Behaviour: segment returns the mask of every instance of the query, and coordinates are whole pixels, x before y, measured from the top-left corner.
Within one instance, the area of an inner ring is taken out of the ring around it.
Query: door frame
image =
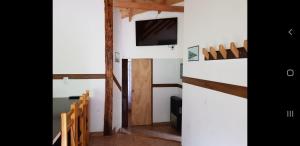
[[[128,59],[122,59],[122,128],[127,128],[128,126]]]

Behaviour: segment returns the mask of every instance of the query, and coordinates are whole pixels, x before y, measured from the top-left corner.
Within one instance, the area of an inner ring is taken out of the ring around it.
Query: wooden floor
[[[162,123],[164,124],[154,124],[151,126],[131,126],[127,129],[120,129],[119,133],[116,134],[112,136],[102,136],[102,134],[98,134],[92,135],[90,137],[90,145],[88,146],[181,146],[181,138],[180,133],[177,132],[171,125],[167,123]]]
[[[150,126],[132,126],[131,121],[131,113],[129,110],[128,120],[128,124],[129,128],[125,129],[121,129],[120,132],[112,136],[102,136],[102,134],[98,134],[90,135],[90,141],[89,146],[181,146],[181,138],[180,133],[177,132],[170,124],[171,123],[166,123],[154,124]]]
[[[130,127],[130,129],[140,129],[151,130],[155,131],[162,132],[175,135],[178,136],[182,135],[178,132],[177,132],[175,128],[173,128],[169,122],[163,123],[154,123],[153,125],[149,126],[133,126],[131,120],[131,112],[129,109],[128,114],[128,127]]]
[[[148,137],[136,135],[131,135],[118,133],[112,136],[108,136],[94,135],[90,137],[90,142],[89,146],[181,146],[180,142],[171,141]]]
[[[165,133],[177,136],[181,136],[181,134],[180,133],[176,131],[176,129],[172,127],[170,123],[154,123],[153,125],[145,126],[131,126],[127,129],[133,130],[144,131],[153,131],[163,133]]]

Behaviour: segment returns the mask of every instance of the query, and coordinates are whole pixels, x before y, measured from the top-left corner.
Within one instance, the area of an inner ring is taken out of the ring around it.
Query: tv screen
[[[150,20],[136,21],[136,46],[142,46],[161,45],[172,45],[177,44],[177,18],[167,18],[163,19],[158,19]]]

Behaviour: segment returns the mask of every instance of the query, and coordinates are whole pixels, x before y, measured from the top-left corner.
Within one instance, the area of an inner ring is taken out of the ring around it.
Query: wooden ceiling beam
[[[132,8],[129,9],[129,15],[128,13],[129,17],[129,18],[130,23],[134,14],[133,13],[134,9]],[[135,0],[130,0],[131,2],[135,2]]]
[[[120,1],[118,2],[114,2],[113,5],[114,7],[123,8],[135,9],[150,10],[162,11],[177,12],[184,12],[184,7],[182,6],[172,6],[163,4],[151,3],[132,2],[124,2]]]
[[[124,8],[120,8],[121,16],[122,19],[130,16],[129,15],[128,9]],[[183,0],[166,0],[166,5],[171,5],[169,6],[185,1]],[[133,16],[139,14],[149,11],[147,10],[135,9],[133,13]],[[135,1],[141,2],[141,0],[137,0]],[[153,1],[151,1],[157,3],[157,0]],[[120,1],[120,0],[116,0],[116,1]],[[122,0],[122,1],[126,1],[124,0]],[[161,2],[161,1],[162,0],[158,1]],[[126,0],[127,1],[129,0]]]
[[[128,17],[129,17],[129,9],[124,8],[120,8],[121,16],[122,19]],[[183,0],[166,0],[166,5],[170,5],[171,6],[178,3],[185,1]],[[150,10],[145,10],[135,9],[133,12],[133,16],[149,11]],[[158,3],[158,4],[162,2],[162,0],[153,0],[151,1],[146,1],[149,2]],[[146,0],[135,0],[135,1],[139,2],[143,2]],[[130,0],[123,0],[122,1],[126,1],[126,2]],[[121,0],[115,0],[117,1],[121,1]]]
[[[162,4],[166,5],[166,1],[168,0],[162,0],[161,4]],[[159,15],[161,12],[161,10],[159,10],[158,13]]]

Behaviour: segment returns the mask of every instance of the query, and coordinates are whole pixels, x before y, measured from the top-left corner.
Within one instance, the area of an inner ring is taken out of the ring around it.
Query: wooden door
[[[132,59],[132,98],[131,117],[132,125],[151,125],[152,123],[152,59]]]

